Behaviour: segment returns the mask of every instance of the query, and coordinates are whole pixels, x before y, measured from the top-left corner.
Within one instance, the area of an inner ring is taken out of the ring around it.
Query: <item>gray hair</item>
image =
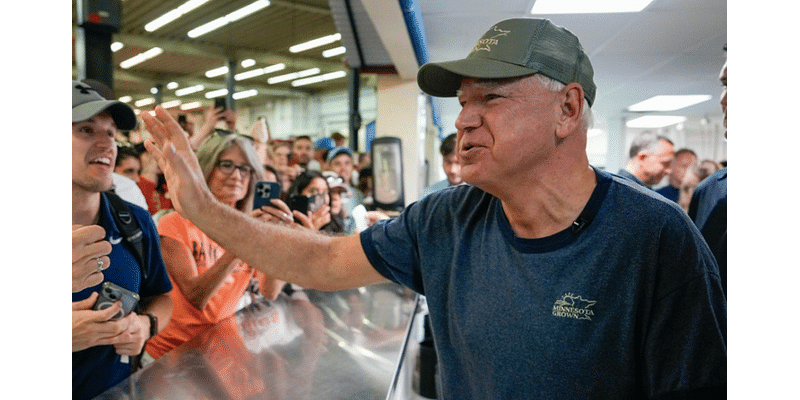
[[[665,141],[672,144],[672,141],[665,137],[650,131],[644,131],[635,137],[631,145],[629,153],[629,158],[633,158],[638,154],[643,151],[648,155],[654,155],[658,154],[660,141]]]
[[[553,92],[561,92],[567,85],[541,74],[536,74],[534,75],[545,88]],[[581,127],[585,129],[592,128],[594,120],[592,111],[587,99],[584,96],[583,103],[583,111],[581,117]]]
[[[233,146],[237,146],[244,154],[250,167],[254,169],[254,174],[250,178],[247,192],[244,198],[236,203],[237,210],[244,212],[249,212],[252,206],[256,182],[265,180],[265,171],[255,149],[250,140],[238,134],[229,134],[221,135],[215,133],[203,142],[197,152],[197,159],[203,173],[204,178],[207,183],[222,154]]]

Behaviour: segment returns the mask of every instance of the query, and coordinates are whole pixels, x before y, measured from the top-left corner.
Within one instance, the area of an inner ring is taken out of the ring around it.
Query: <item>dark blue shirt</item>
[[[701,182],[694,191],[688,212],[690,217],[696,224],[712,251],[718,264],[723,285],[723,289],[726,290],[727,274],[727,167],[711,175]]]
[[[148,272],[147,282],[141,282],[141,272],[138,263],[121,236],[113,218],[111,209],[105,194],[101,193],[100,216],[98,224],[106,230],[105,240],[113,244],[110,256],[110,267],[104,271],[104,281],[108,281],[139,294],[141,299],[169,292],[172,287],[161,254],[159,237],[149,212],[128,202],[129,208],[141,227],[144,236],[145,250]],[[122,381],[131,374],[130,363],[123,363],[112,345],[92,347],[72,354],[73,399],[86,399],[91,398]],[[73,302],[88,298],[92,292],[98,291],[103,283],[72,295]]]
[[[616,399],[649,398],[704,388],[724,392],[726,381],[726,306],[714,259],[699,232],[683,210],[652,191],[608,173],[597,171],[598,184],[583,213],[592,221],[540,239],[520,238],[513,232],[498,198],[466,184],[443,189],[409,206],[398,218],[376,224],[361,233],[362,246],[371,264],[381,274],[426,296],[434,339],[440,363],[440,396],[449,399]]]

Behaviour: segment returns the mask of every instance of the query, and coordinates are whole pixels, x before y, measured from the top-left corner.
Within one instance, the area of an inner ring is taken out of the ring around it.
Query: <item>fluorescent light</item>
[[[337,71],[317,76],[296,80],[291,83],[293,87],[301,86],[310,84],[344,77],[347,75],[345,71]]]
[[[202,105],[201,104],[200,102],[192,102],[188,103],[185,103],[180,106],[181,111],[182,110],[186,110],[198,108]]]
[[[337,41],[341,39],[341,34],[337,33],[337,34],[330,35],[292,46],[289,48],[290,52],[295,53],[300,52],[327,44]]]
[[[196,85],[190,87],[179,89],[175,91],[175,95],[179,96],[183,96],[189,94],[195,93],[201,91],[205,89],[203,85]]]
[[[147,98],[139,100],[138,100],[133,104],[137,107],[141,107],[155,103],[155,99],[153,98]]]
[[[130,96],[123,96],[118,99],[120,102],[127,103],[131,101],[132,99],[132,97]]]
[[[237,81],[247,79],[258,76],[275,72],[285,69],[285,63],[280,63],[274,65],[263,68],[253,70],[240,73],[235,75],[234,78]]]
[[[319,68],[314,68],[306,70],[278,76],[274,77],[268,79],[268,83],[272,84],[305,77],[317,74],[320,72]]]
[[[113,42],[110,47],[112,52],[115,52],[123,48],[124,47],[123,43],[119,42]]]
[[[531,10],[531,14],[578,14],[601,13],[613,13],[640,12],[652,2],[652,0],[536,0]]]
[[[121,68],[126,69],[145,61],[150,59],[162,53],[164,51],[158,47],[154,47],[154,48],[123,61],[119,64]]]
[[[252,59],[246,59],[241,62],[241,66],[244,68],[248,68],[256,64],[256,61]]]
[[[244,17],[260,10],[270,5],[269,0],[258,0],[242,8],[189,31],[188,36],[192,38],[198,37]]]
[[[158,88],[154,87],[153,86],[150,90],[150,93],[155,95],[156,94],[158,93]]]
[[[179,100],[172,100],[174,101],[170,101],[162,103],[161,106],[166,109],[169,108],[177,107],[177,106],[181,105],[182,102]]]
[[[223,67],[216,68],[208,71],[204,75],[209,78],[218,76],[226,74],[228,72],[228,68],[227,66],[223,66]]]
[[[174,82],[169,82],[166,87],[168,88],[166,89],[172,90],[176,89],[179,85],[178,83],[173,81]]]
[[[152,32],[169,23],[196,8],[204,4],[210,0],[189,0],[189,1],[157,18],[144,26],[145,30],[149,32]]]
[[[326,50],[322,52],[323,57],[327,58],[346,53],[346,49],[344,46],[340,46],[332,49]]]
[[[219,89],[217,90],[212,91],[205,93],[205,97],[209,99],[223,96],[227,95],[228,91],[227,89]]]
[[[659,128],[683,122],[688,118],[681,116],[661,116],[652,115],[648,116],[644,116],[627,121],[626,126],[630,128]]]
[[[706,101],[711,99],[712,95],[659,95],[627,107],[629,111],[672,111],[680,109]]]
[[[235,93],[232,95],[233,99],[241,99],[245,98],[252,97],[258,94],[258,91],[254,89],[250,90]]]

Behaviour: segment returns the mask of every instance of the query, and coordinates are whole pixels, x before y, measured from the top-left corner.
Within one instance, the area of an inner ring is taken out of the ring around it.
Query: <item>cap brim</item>
[[[128,131],[135,129],[137,122],[136,116],[132,108],[128,105],[119,101],[113,100],[104,100],[100,101],[93,101],[79,105],[72,109],[72,123],[86,120],[94,116],[103,111],[107,111],[111,116],[115,123],[117,129]]]
[[[538,73],[536,69],[491,59],[479,57],[469,57],[464,59],[446,62],[428,63],[422,66],[418,72],[417,81],[420,88],[429,95],[439,97],[454,97],[461,85],[462,78],[498,79],[518,77]]]

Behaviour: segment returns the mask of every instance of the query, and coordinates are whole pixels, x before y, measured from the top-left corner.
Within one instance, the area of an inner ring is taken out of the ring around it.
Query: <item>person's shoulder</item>
[[[653,190],[636,183],[619,175],[600,171],[598,174],[598,184],[604,181],[609,183],[609,196],[622,207],[626,209],[632,209],[647,208],[650,210],[664,210],[669,213],[684,212],[678,204],[665,198],[665,197]]]
[[[458,185],[449,186],[434,192],[420,199],[417,203],[426,210],[431,211],[444,209],[449,210],[458,210],[464,207],[474,208],[485,201],[493,197],[477,187],[463,183]]]
[[[710,175],[701,182],[695,189],[695,193],[700,193],[727,185],[727,167],[717,171]]]

